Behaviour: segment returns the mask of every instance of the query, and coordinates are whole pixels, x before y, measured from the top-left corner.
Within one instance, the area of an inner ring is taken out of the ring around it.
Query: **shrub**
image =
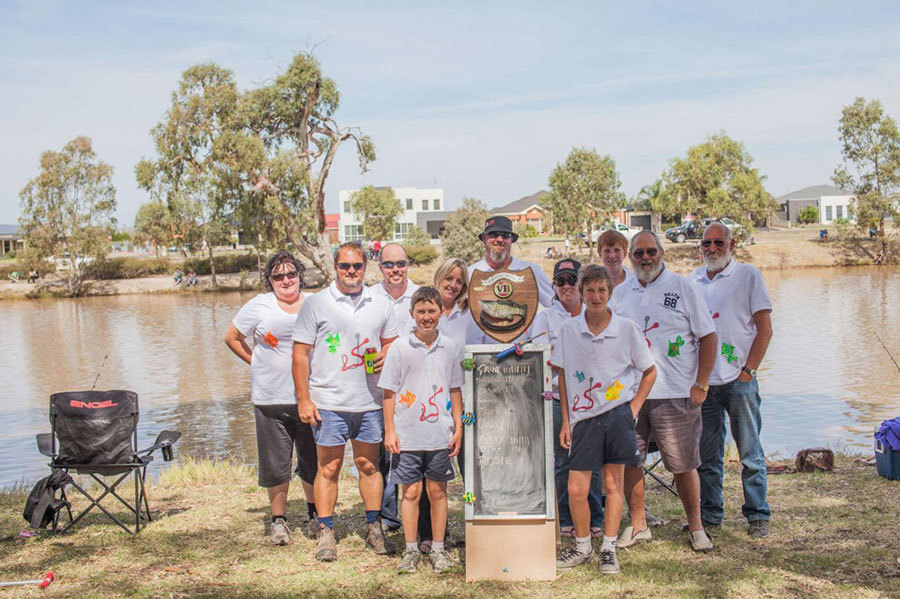
[[[216,256],[213,258],[215,265],[217,274],[230,273],[237,273],[244,269],[253,272],[257,272],[257,257],[255,253],[248,253],[246,254],[228,254]],[[184,261],[182,267],[185,273],[193,267],[198,276],[210,274],[210,266],[208,257],[192,258]]]
[[[126,257],[120,257],[95,261],[85,266],[85,277],[91,279],[108,280],[138,278],[169,273],[174,271],[175,264],[165,259]]]
[[[817,207],[812,205],[808,205],[799,212],[797,218],[798,222],[802,224],[810,224],[819,222],[819,215]]]
[[[446,221],[442,238],[444,253],[447,258],[460,258],[469,264],[482,258],[484,254],[484,247],[478,236],[484,229],[484,223],[489,214],[484,204],[477,200],[470,198],[464,198],[462,206],[450,215]]]
[[[421,246],[430,245],[430,237],[426,231],[417,225],[411,225],[408,230],[404,245],[405,246]]]
[[[431,244],[427,245],[405,246],[404,248],[411,265],[419,265],[428,264],[438,257],[438,252]]]

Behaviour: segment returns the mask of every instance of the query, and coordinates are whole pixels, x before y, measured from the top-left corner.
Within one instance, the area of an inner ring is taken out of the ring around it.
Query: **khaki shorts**
[[[690,398],[671,398],[667,399],[648,399],[642,406],[635,429],[638,450],[641,455],[642,464],[645,459],[649,442],[655,442],[660,452],[666,470],[673,473],[684,473],[698,468],[701,464],[699,447],[702,428],[701,408],[692,406]]]

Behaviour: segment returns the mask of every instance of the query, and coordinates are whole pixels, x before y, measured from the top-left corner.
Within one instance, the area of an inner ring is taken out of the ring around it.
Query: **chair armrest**
[[[56,456],[53,452],[53,433],[42,433],[36,435],[36,439],[39,451],[43,455],[54,459]]]
[[[150,454],[159,449],[164,449],[170,447],[176,443],[182,435],[179,431],[173,431],[165,430],[160,433],[154,443],[154,444],[147,448],[138,451],[136,455]]]

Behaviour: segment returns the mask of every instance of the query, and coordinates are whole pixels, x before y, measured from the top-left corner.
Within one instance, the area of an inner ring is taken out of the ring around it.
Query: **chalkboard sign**
[[[465,427],[465,453],[466,491],[474,495],[474,500],[466,505],[466,519],[551,519],[555,517],[555,496],[553,482],[552,405],[542,397],[542,393],[550,390],[549,345],[526,345],[522,355],[511,355],[498,361],[496,354],[507,346],[489,345],[468,345],[465,357],[473,360],[474,367],[466,372],[464,395],[465,411],[475,415],[475,422]]]

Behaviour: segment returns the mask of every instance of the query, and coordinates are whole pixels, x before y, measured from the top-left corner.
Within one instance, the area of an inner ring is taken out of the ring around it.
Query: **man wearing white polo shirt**
[[[687,278],[675,274],[665,268],[662,246],[654,232],[642,231],[631,240],[630,257],[636,279],[617,286],[613,294],[614,311],[634,321],[643,335],[657,366],[658,377],[638,417],[635,430],[641,456],[645,458],[649,440],[654,439],[659,449],[666,469],[672,472],[687,516],[691,545],[695,551],[709,552],[712,544],[701,523],[699,479],[696,468],[700,465],[699,445],[701,430],[700,406],[707,397],[709,374],[713,365],[716,342],[715,327],[702,299]],[[641,464],[625,469],[625,486],[632,522],[618,541],[621,548],[652,539],[644,517],[644,493],[643,470]]]
[[[333,561],[337,556],[333,527],[333,514],[338,492],[338,480],[347,441],[352,441],[354,461],[359,473],[359,486],[366,512],[367,524],[366,545],[379,554],[388,553],[379,516],[382,497],[383,482],[378,463],[383,434],[382,394],[377,386],[377,375],[366,373],[365,354],[368,347],[379,351],[373,365],[375,373],[380,372],[388,346],[397,336],[397,328],[391,308],[384,298],[372,293],[363,283],[366,261],[365,251],[357,242],[348,242],[340,245],[335,254],[336,280],[327,288],[306,299],[298,315],[294,331],[293,373],[301,421],[314,425],[317,445],[318,469],[314,489],[320,526],[316,558],[322,561]]]
[[[755,373],[763,359],[772,335],[771,314],[772,307],[760,271],[753,266],[736,262],[732,254],[735,243],[730,229],[715,221],[704,232],[701,247],[706,265],[693,272],[690,278],[705,300],[718,334],[719,348],[711,375],[709,395],[702,407],[703,431],[700,448],[702,464],[698,470],[701,488],[701,513],[704,523],[716,525],[721,523],[724,515],[723,482],[723,461],[726,432],[724,419],[727,414],[742,465],[742,478],[744,501],[742,512],[749,522],[748,532],[752,537],[761,538],[769,534],[770,509],[766,499],[767,489],[765,456],[760,440],[761,420],[759,391]]]
[[[408,279],[408,270],[409,262],[405,250],[398,243],[388,243],[381,248],[379,266],[383,279],[380,283],[371,287],[371,291],[376,294],[381,295],[391,304],[397,324],[399,334],[404,335],[410,333],[415,323],[410,315],[410,299],[419,286]]]

